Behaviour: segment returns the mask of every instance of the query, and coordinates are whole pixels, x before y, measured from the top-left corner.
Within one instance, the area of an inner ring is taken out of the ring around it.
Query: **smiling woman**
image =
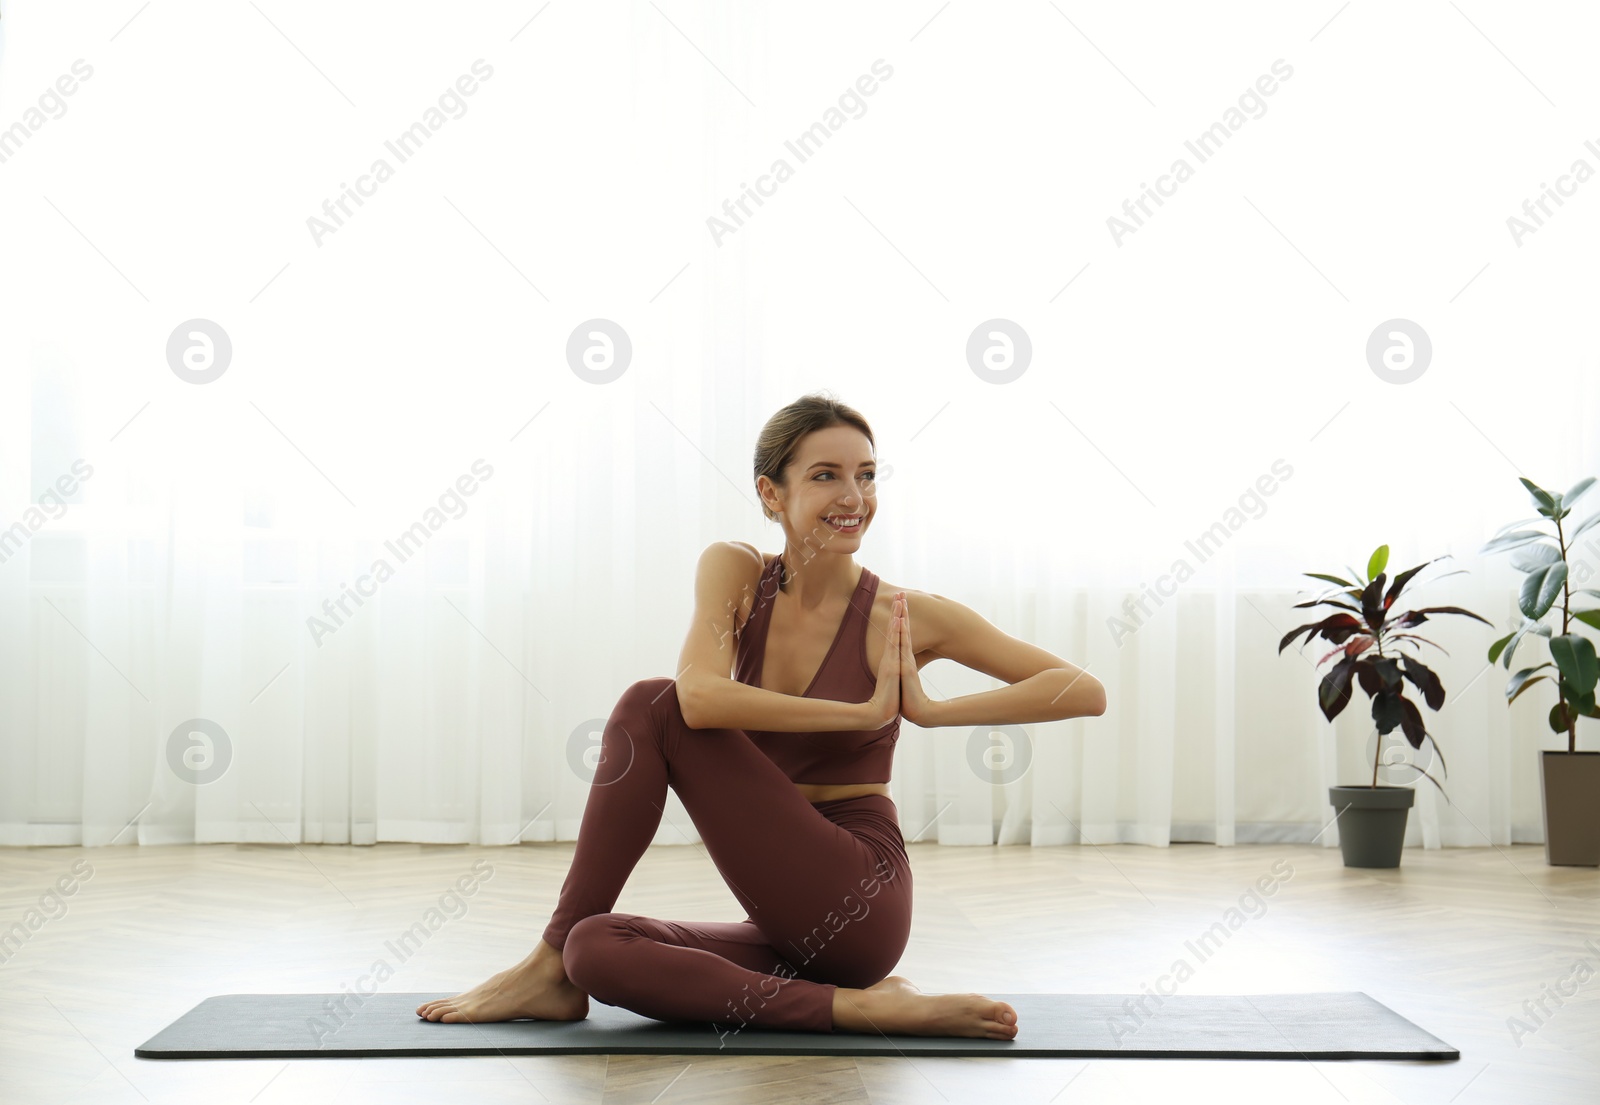
[[[832,536],[859,537],[868,528],[877,505],[875,444],[870,426],[860,414],[842,403],[818,396],[807,396],[774,415],[764,428],[754,454],[754,477],[763,512],[769,520],[786,519],[785,526],[808,526],[805,536],[794,542],[808,560],[823,551]]]
[[[770,557],[740,542],[703,556],[696,599],[704,605],[680,657],[678,687],[690,725],[745,729],[814,802],[887,791],[887,765],[878,761],[890,724],[901,716],[922,727],[1019,724],[1104,714],[1106,689],[1086,671],[1040,647],[1010,636],[961,603],[936,594],[887,586],[853,559],[878,510],[875,445],[870,427],[858,411],[823,395],[808,395],[777,412],[765,425],[755,448],[754,480],[764,514],[784,526],[785,550]],[[936,657],[949,659],[1009,684],[1002,688],[944,701],[931,700],[922,687],[918,670]],[[792,753],[797,746],[821,743],[835,750],[835,761],[824,763]],[[903,638],[896,650],[886,645],[898,625]],[[860,769],[852,775],[848,752],[860,755]],[[898,674],[885,677],[887,661],[898,661]],[[859,672],[862,683],[832,672]],[[774,740],[778,734],[796,734],[798,739]],[[738,636],[736,657],[728,643]],[[840,701],[861,709],[838,709]],[[724,611],[716,625],[712,610]]]
[[[701,554],[695,578],[695,611],[676,677],[635,681],[608,717],[570,871],[540,943],[523,963],[456,997],[417,1007],[427,1020],[581,1019],[590,996],[656,1019],[760,1021],[765,1027],[1015,1039],[1016,1009],[977,993],[928,995],[890,972],[908,945],[913,877],[888,779],[903,716],[921,724],[942,724],[916,673],[926,658],[941,654],[1017,680],[1004,691],[962,700],[974,716],[989,708],[1014,717],[1061,717],[1104,709],[1098,683],[1047,652],[1005,636],[959,604],[924,594],[919,602],[931,615],[933,648],[923,658],[913,649],[907,592],[880,589],[878,576],[853,559],[877,511],[874,442],[865,418],[838,401],[813,394],[790,404],[767,421],[755,451],[755,481],[764,513],[783,524],[786,548],[770,557],[741,542],[717,541]],[[613,909],[624,883],[657,829],[669,787],[679,795],[746,918],[741,923],[665,922]],[[776,996],[754,1011],[738,1003],[750,992]],[[1068,679],[1084,681],[1080,694],[1063,702]],[[841,911],[857,922],[844,930]]]

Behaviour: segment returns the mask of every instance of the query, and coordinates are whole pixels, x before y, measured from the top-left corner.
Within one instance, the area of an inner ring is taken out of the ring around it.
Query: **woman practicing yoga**
[[[765,426],[755,453],[755,481],[764,513],[784,527],[785,551],[769,557],[743,542],[715,542],[699,557],[694,616],[675,678],[647,678],[629,685],[608,718],[570,869],[543,937],[524,961],[456,997],[425,1002],[416,1013],[429,1021],[476,1023],[523,1018],[573,1020],[587,1017],[589,997],[657,1019],[705,1021],[734,1027],[1013,1039],[1019,1028],[1013,1006],[975,994],[926,994],[892,971],[909,941],[912,875],[888,781],[902,716],[921,727],[1017,724],[1104,713],[1104,687],[1078,667],[1002,632],[961,604],[935,594],[887,588],[853,557],[877,511],[873,435],[864,418],[837,400],[811,394],[782,409]],[[612,910],[626,880],[657,830],[669,786],[680,796],[710,856],[748,917],[742,922],[675,922]],[[932,658],[951,659],[1007,682],[1004,688],[944,701],[927,697],[917,672]]]

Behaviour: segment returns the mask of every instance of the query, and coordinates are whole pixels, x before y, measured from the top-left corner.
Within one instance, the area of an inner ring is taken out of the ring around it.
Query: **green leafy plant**
[[[1432,742],[1447,776],[1444,754],[1427,730],[1419,708],[1405,696],[1404,682],[1410,680],[1431,710],[1437,712],[1445,701],[1445,690],[1437,675],[1414,656],[1402,651],[1417,642],[1443,648],[1408,630],[1426,621],[1429,614],[1460,614],[1493,625],[1485,618],[1456,606],[1427,607],[1408,611],[1393,611],[1393,604],[1416,574],[1432,560],[1403,571],[1385,588],[1389,545],[1378,546],[1369,559],[1366,578],[1350,569],[1354,581],[1320,573],[1301,573],[1338,586],[1294,608],[1328,605],[1344,611],[1296,628],[1281,639],[1279,653],[1303,632],[1307,642],[1319,635],[1337,646],[1318,661],[1316,668],[1337,654],[1343,657],[1326,673],[1319,686],[1319,705],[1326,718],[1332,722],[1350,702],[1354,682],[1372,698],[1371,715],[1381,737],[1399,726],[1413,749],[1420,750],[1424,738]],[[1428,778],[1444,795],[1444,788],[1424,767],[1407,764]],[[1383,740],[1375,754],[1372,786],[1376,788]]]
[[[1578,716],[1600,718],[1595,692],[1600,666],[1593,641],[1572,631],[1574,621],[1600,629],[1600,609],[1572,610],[1568,555],[1574,540],[1600,521],[1599,511],[1567,533],[1561,522],[1571,513],[1571,504],[1595,483],[1595,477],[1585,477],[1563,494],[1549,492],[1520,476],[1540,516],[1554,525],[1555,531],[1516,528],[1539,523],[1541,518],[1526,519],[1506,525],[1480,550],[1485,553],[1514,550],[1512,566],[1525,573],[1517,604],[1524,620],[1513,632],[1491,644],[1487,656],[1491,664],[1500,658],[1508,672],[1516,649],[1529,633],[1546,639],[1553,661],[1518,670],[1510,679],[1505,690],[1508,705],[1530,687],[1551,676],[1538,673],[1554,667],[1559,699],[1547,715],[1551,731],[1568,734],[1568,752],[1576,752],[1576,728]],[[1552,608],[1558,595],[1561,599],[1561,627],[1558,635],[1542,620]],[[1574,593],[1600,598],[1600,589],[1582,588]]]

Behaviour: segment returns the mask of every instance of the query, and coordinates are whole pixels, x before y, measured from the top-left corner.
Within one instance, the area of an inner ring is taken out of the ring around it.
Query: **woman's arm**
[[[919,710],[914,723],[922,727],[1021,724],[1104,714],[1107,703],[1104,685],[1084,670],[1041,648],[1004,633],[968,607],[939,595],[916,591],[907,593],[912,615],[908,623],[909,649],[932,653],[934,658],[947,658],[1006,682],[1008,686],[942,701],[930,698]]]
[[[1050,668],[1004,687],[941,701],[930,701],[926,719],[916,723],[923,727],[1022,724],[1104,714],[1106,706],[1105,692],[1102,685],[1082,669],[1067,664],[1060,668]]]
[[[758,551],[739,542],[715,542],[702,553],[696,570],[694,619],[680,655],[676,688],[682,716],[692,729],[732,728],[779,732],[844,731],[863,728],[870,709],[869,704],[793,696],[744,684],[731,678],[737,646],[734,630],[741,608],[751,608],[764,564]]]
[[[690,681],[686,672],[677,682],[685,720],[693,729],[726,728],[779,732],[849,731],[863,728],[866,704],[788,695],[752,686],[730,678],[704,673]]]

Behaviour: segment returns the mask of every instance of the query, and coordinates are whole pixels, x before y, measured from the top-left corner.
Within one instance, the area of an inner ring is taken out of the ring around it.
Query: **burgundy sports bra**
[[[889,782],[901,718],[897,716],[881,729],[860,731],[776,732],[745,730],[750,739],[796,783],[825,784]],[[876,676],[867,666],[866,639],[879,577],[864,567],[845,614],[819,670],[802,696],[863,703],[872,697],[877,683]],[[778,591],[783,554],[776,555],[760,576],[753,608],[741,632],[736,651],[735,680],[759,688],[772,607]]]

